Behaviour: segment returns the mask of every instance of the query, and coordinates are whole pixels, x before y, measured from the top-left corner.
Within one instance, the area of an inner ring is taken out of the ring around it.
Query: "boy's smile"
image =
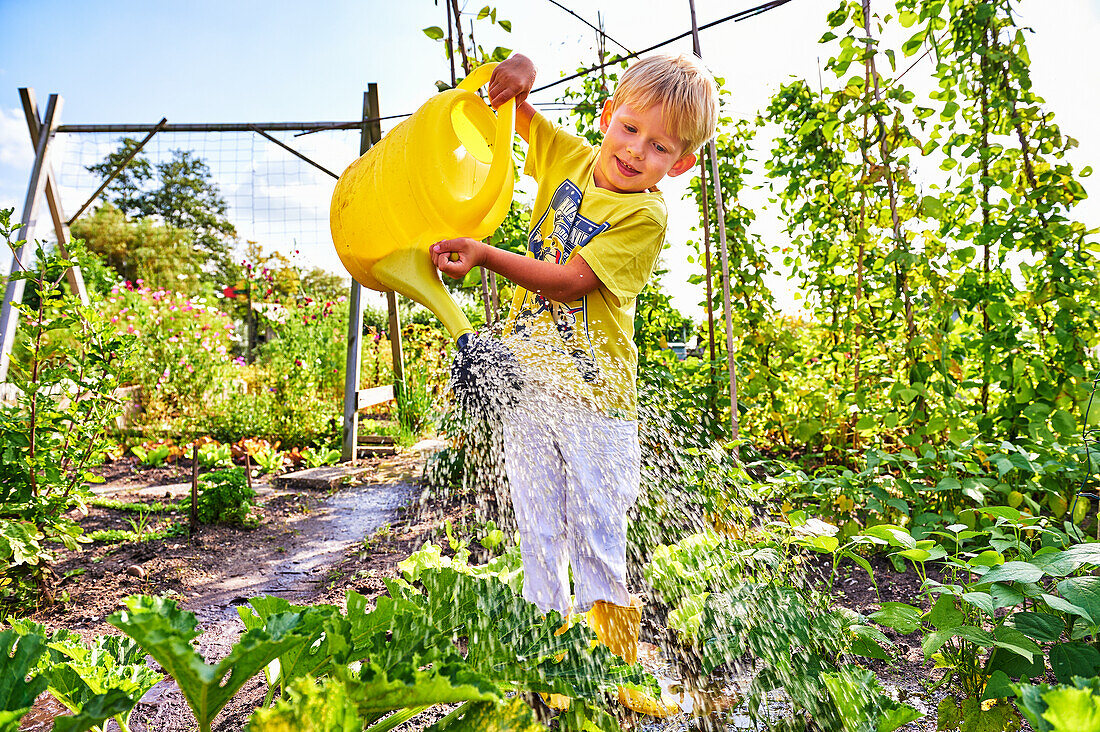
[[[620,193],[640,192],[649,189],[667,175],[676,176],[691,168],[696,159],[693,153],[682,154],[680,141],[665,128],[662,106],[655,105],[643,111],[624,103],[614,106],[611,99],[605,103],[599,124],[605,135],[595,165],[594,178],[597,187]]]

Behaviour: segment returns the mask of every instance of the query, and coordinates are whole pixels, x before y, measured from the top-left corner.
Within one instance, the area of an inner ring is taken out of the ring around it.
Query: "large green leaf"
[[[104,694],[98,694],[86,699],[77,713],[69,716],[61,716],[54,719],[53,732],[83,732],[102,725],[109,719],[127,714],[131,710],[135,703],[128,694],[119,689],[113,689]]]
[[[0,711],[15,712],[21,710],[25,713],[37,697],[47,686],[47,679],[41,675],[36,675],[27,680],[36,671],[39,660],[47,650],[43,638],[36,634],[20,635],[14,628],[0,632]]]
[[[923,716],[912,707],[895,701],[885,694],[878,684],[872,671],[846,665],[837,671],[822,673],[822,679],[842,722],[844,732],[864,732],[869,729],[878,732],[892,732],[901,726]]]
[[[306,643],[307,636],[299,632],[300,613],[283,613],[269,617],[264,630],[247,630],[228,654],[215,665],[208,665],[191,643],[200,633],[196,630],[197,620],[192,613],[179,610],[173,600],[158,597],[134,596],[125,599],[128,610],[115,613],[107,620],[131,637],[176,681],[193,712],[201,730],[208,732],[212,720],[244,683],[275,658],[297,644]]]
[[[1053,642],[1058,640],[1065,628],[1065,622],[1060,616],[1049,613],[1042,613],[1027,611],[1021,611],[1012,615],[1011,620],[1016,629],[1028,637],[1041,642]]]
[[[425,669],[414,667],[415,661],[391,670],[392,676],[372,665],[364,666],[357,678],[343,667],[335,667],[333,675],[319,684],[309,678],[299,678],[289,686],[289,698],[280,701],[274,708],[258,711],[250,724],[250,730],[310,729],[325,732],[348,729],[362,729],[364,723],[369,723],[394,710],[423,708],[432,705],[471,701],[494,701],[502,699],[503,695],[483,677],[471,671],[461,662],[438,665]]]
[[[981,576],[981,584],[997,582],[1003,583],[1012,582],[1032,583],[1040,580],[1045,574],[1043,569],[1029,562],[1017,561],[1010,561],[991,569]]]
[[[488,701],[466,705],[454,715],[444,719],[428,728],[428,732],[541,732],[547,728],[536,720],[530,708],[520,697],[497,701]]]
[[[1049,656],[1051,668],[1058,680],[1063,683],[1068,683],[1074,676],[1091,677],[1100,673],[1100,652],[1093,646],[1079,642],[1068,642],[1053,645],[1049,651]]]
[[[908,634],[917,630],[921,624],[921,611],[917,608],[907,604],[895,602],[884,602],[878,611],[871,613],[868,617],[875,622],[898,631],[903,634]]]
[[[1074,688],[1059,688],[1050,691],[1043,695],[1043,699],[1047,704],[1047,709],[1042,716],[1049,723],[1052,732],[1100,732],[1100,698],[1087,690]]]
[[[1057,583],[1057,588],[1060,595],[1069,602],[1081,608],[1087,613],[1094,624],[1100,623],[1100,577],[1088,576],[1082,576],[1065,579]]]
[[[299,631],[305,638],[305,642],[290,647],[278,657],[279,674],[277,680],[282,690],[295,679],[305,675],[316,677],[324,675],[333,664],[346,661],[352,650],[352,636],[351,625],[333,605],[307,606],[295,606],[284,599],[274,596],[265,596],[248,600],[255,613],[243,607],[238,607],[238,613],[247,630],[268,630],[266,626],[269,619],[287,613],[297,613],[301,615]]]
[[[936,600],[932,607],[926,614],[925,618],[931,625],[939,630],[948,630],[961,625],[965,622],[965,615],[958,607],[958,603],[955,597],[949,594],[941,594]]]

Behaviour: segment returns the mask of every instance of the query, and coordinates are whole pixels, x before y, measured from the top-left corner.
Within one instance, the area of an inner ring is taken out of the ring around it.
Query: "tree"
[[[211,177],[210,169],[205,162],[191,151],[174,150],[170,160],[153,165],[143,156],[136,156],[107,188],[114,195],[109,200],[125,215],[144,218],[157,217],[166,225],[191,232],[191,246],[199,256],[199,263],[205,271],[221,279],[232,260],[231,249],[237,232],[226,216],[228,205]],[[103,177],[109,175],[138,144],[133,138],[124,138],[121,148],[100,163],[88,166],[88,170]]]
[[[84,240],[88,251],[96,255],[124,280],[135,282],[142,279],[149,288],[196,292],[200,280],[196,275],[201,262],[198,253],[191,247],[191,235],[188,231],[165,224],[159,224],[147,218],[130,219],[120,210],[109,203],[96,209],[94,213],[75,222],[72,228],[73,236]]]

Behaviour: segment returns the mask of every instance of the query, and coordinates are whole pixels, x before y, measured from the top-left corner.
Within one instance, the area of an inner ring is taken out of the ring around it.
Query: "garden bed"
[[[32,617],[52,629],[70,628],[86,638],[119,632],[105,621],[132,594],[167,595],[198,617],[202,631],[198,648],[209,660],[224,657],[244,629],[235,610],[250,598],[271,592],[299,604],[331,603],[342,608],[349,589],[373,599],[385,592],[384,579],[399,577],[398,564],[429,540],[446,545],[442,529],[447,520],[457,526],[472,517],[473,505],[457,499],[429,498],[413,487],[422,473],[422,459],[407,451],[393,458],[373,460],[360,478],[330,494],[282,489],[266,478],[255,481],[262,518],[253,529],[218,524],[201,527],[193,538],[183,534],[145,541],[95,542],[79,552],[65,552],[55,566],[61,602],[38,610]],[[95,489],[121,507],[94,504],[79,520],[86,533],[131,530],[140,506],[147,507],[146,532],[155,532],[166,524],[186,527],[187,513],[173,504],[191,473],[188,464],[143,469],[131,460],[119,460],[100,469],[106,481]],[[913,571],[898,573],[886,558],[878,555],[869,558],[879,584],[877,593],[865,571],[848,562],[841,564],[834,587],[837,604],[866,615],[888,601],[905,602],[918,595],[920,580]],[[924,660],[917,635],[906,637],[887,631],[895,645],[893,661],[872,661],[869,667],[902,699],[931,715],[905,726],[906,731],[935,729],[935,700],[929,700],[923,686],[931,676],[931,665]],[[154,688],[136,709],[132,730],[194,730],[194,718],[174,682],[168,679]],[[402,508],[391,505],[385,521],[357,535],[335,536],[340,503],[367,489],[401,496]],[[267,690],[261,675],[248,682],[215,721],[214,730],[241,730]],[[674,633],[664,628],[658,616],[659,605],[652,603],[644,621],[643,640],[675,647]],[[48,719],[65,712],[45,693],[25,723],[25,729],[49,729]],[[805,564],[808,583],[821,588],[828,580],[831,566],[824,556],[809,555]],[[291,567],[307,547],[313,555],[319,546],[329,549],[304,572]],[[420,730],[443,712],[418,717],[399,729]],[[667,730],[684,729],[679,722],[639,728]],[[652,647],[650,666],[661,672],[660,654]],[[675,677],[680,673],[666,664],[663,674]]]

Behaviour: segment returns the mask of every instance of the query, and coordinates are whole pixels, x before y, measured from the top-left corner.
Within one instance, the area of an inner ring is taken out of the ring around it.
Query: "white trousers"
[[[586,612],[597,599],[624,606],[631,604],[626,584],[626,541],[627,513],[639,495],[640,453],[637,422],[609,418],[595,411],[552,400],[524,401],[503,421],[506,467],[521,543],[524,577],[523,596],[543,611]],[[571,564],[575,589],[575,602],[570,602],[569,568]]]

